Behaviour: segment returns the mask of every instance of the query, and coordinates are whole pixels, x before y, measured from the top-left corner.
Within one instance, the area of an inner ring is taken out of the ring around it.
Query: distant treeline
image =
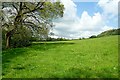
[[[30,42],[34,42],[45,41],[67,41],[71,39],[61,38],[63,37],[59,38],[53,38],[49,37],[46,39],[42,39],[34,37],[31,37],[27,36],[26,38],[26,36],[22,38],[17,35],[19,34],[14,35],[11,39],[14,37],[16,38],[13,40],[12,39],[11,46],[14,47],[18,47],[29,46],[30,44]],[[98,35],[97,36],[95,35],[90,36],[89,38],[97,38],[106,36],[115,35],[120,35],[120,28],[116,29],[114,29],[105,31]],[[2,48],[5,49],[5,39],[4,34],[5,36],[4,31],[3,29],[2,34],[3,32],[2,37]],[[87,38],[82,37],[84,38],[74,39],[71,40],[82,40]],[[25,33],[24,31],[24,34],[25,35],[28,35],[26,34]],[[21,38],[20,40],[18,39]],[[20,43],[21,43],[21,44],[20,45]],[[23,46],[23,44],[24,44],[24,45]]]
[[[48,39],[47,37],[47,41],[66,41],[70,39],[62,38],[53,38],[49,37]]]
[[[116,29],[113,29],[105,31],[97,35],[93,35],[88,38],[97,38],[106,36],[115,35],[120,35],[120,28]],[[66,41],[70,40],[70,39],[62,38],[63,37],[59,38],[54,38],[48,37],[48,38],[44,40],[45,39],[37,40],[36,39],[33,41]],[[76,39],[72,39],[73,40],[79,40],[88,39],[83,37],[82,38]]]
[[[59,38],[55,38],[49,37],[46,39],[39,39],[33,38],[32,41],[38,41],[36,42],[41,41],[68,41],[70,39],[62,38],[63,37]]]
[[[120,35],[120,28],[116,29],[114,29],[105,31],[98,35],[97,37],[107,36],[112,35]]]
[[[116,29],[113,29],[105,31],[96,36],[97,35],[93,35],[88,38],[95,38],[107,36],[114,35],[120,35],[120,28]]]

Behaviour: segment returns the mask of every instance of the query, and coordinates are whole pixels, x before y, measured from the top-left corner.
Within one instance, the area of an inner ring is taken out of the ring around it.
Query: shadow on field
[[[23,55],[27,56],[27,54],[33,54],[31,53],[26,53],[30,51],[31,51],[35,50],[33,51],[39,51],[37,50],[41,51],[45,51],[49,49],[59,47],[63,45],[71,45],[75,43],[68,43],[64,42],[66,43],[62,42],[57,42],[53,43],[34,43],[31,45],[27,47],[19,48],[13,48],[5,50],[3,50],[2,55],[2,64],[3,70],[3,74],[4,76],[7,71],[4,72],[4,69],[8,70],[6,69],[9,68],[11,63],[10,63],[13,59],[13,62],[15,57],[23,56],[24,57]],[[34,52],[33,53],[34,55]]]
[[[65,71],[64,72],[62,75],[58,75],[58,74],[52,75],[50,77],[52,77],[52,78],[58,78],[61,77],[61,78],[89,78],[90,79],[90,78],[103,78],[102,80],[104,80],[104,78],[111,78],[110,80],[114,80],[115,77],[117,80],[118,76],[116,76],[110,72],[110,70],[106,71],[107,69],[103,69],[103,70],[101,70],[100,72],[96,72],[92,70],[90,68],[80,69],[79,68],[71,68]],[[112,78],[113,78],[113,79]],[[106,80],[106,79],[105,80]]]
[[[45,43],[47,42],[43,42],[41,43],[33,43],[32,46],[28,47],[34,50],[39,50],[43,51],[48,50],[52,48],[56,48],[64,45],[72,45],[76,43],[68,42],[51,42]]]
[[[27,51],[32,50],[40,50],[40,51],[44,50],[44,51],[49,49],[58,47],[64,45],[70,45],[75,43],[60,42],[53,42],[55,43],[51,42],[53,43],[34,43],[31,45],[27,47],[19,48],[12,48],[7,50],[3,50],[2,54],[2,58],[3,64],[5,62],[9,62],[9,60],[14,58],[15,57],[25,54],[26,54]]]
[[[54,45],[66,44],[64,45],[71,44],[76,44],[73,42],[60,42],[54,41],[56,42],[39,42],[33,43],[33,45],[37,45],[42,44],[51,45],[55,44]]]
[[[28,49],[17,48],[14,48],[10,49],[2,51],[2,76],[6,75],[6,74],[10,72],[7,70],[11,70],[10,67],[12,59],[13,59],[18,56],[23,55],[27,50]]]
[[[27,49],[17,48],[11,48],[13,49],[4,50],[2,53],[2,60],[3,64],[5,62],[11,62],[9,61],[15,57],[22,55],[23,55],[23,53],[27,52]]]

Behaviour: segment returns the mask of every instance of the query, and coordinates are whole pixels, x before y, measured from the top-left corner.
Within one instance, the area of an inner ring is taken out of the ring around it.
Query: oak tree
[[[22,29],[28,31],[29,31],[29,35],[31,31],[32,35],[32,36],[41,35],[45,35],[47,36],[50,30],[53,26],[53,20],[60,17],[64,17],[63,16],[64,5],[59,2],[41,1],[43,2],[3,2],[2,5],[2,9],[0,14],[1,16],[2,22],[1,20],[2,28],[2,29],[6,30],[6,48],[9,48],[10,47],[11,37],[16,34],[20,34],[21,36],[25,36],[24,31],[21,31]]]

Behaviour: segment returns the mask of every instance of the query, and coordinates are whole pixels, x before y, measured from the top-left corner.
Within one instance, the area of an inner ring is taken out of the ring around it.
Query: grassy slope
[[[114,35],[120,35],[120,28],[116,29],[113,29],[105,31],[98,35],[97,37],[109,36]]]
[[[95,78],[100,77],[98,78],[114,77],[112,78],[118,77],[118,36],[111,36],[109,37],[105,37],[93,39],[85,40],[81,40],[57,42],[37,43],[33,43],[33,45],[29,47],[25,48],[20,48],[12,49],[5,51],[3,51],[3,78],[27,78],[36,78],[44,77],[42,78],[57,77],[61,78],[72,77],[78,77],[83,78],[90,77]]]

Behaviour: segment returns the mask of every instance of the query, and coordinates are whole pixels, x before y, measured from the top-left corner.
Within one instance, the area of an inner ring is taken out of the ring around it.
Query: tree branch
[[[13,3],[12,5],[16,10],[18,14],[18,9]]]
[[[32,10],[27,11],[22,14],[25,14],[30,13],[40,9],[40,10],[44,9],[41,7],[43,6],[45,2],[42,2],[40,6]]]
[[[36,16],[33,16],[35,15],[31,13],[31,15],[27,15],[28,17],[32,17],[33,18],[39,23],[41,23],[39,20],[39,18],[38,20]]]

